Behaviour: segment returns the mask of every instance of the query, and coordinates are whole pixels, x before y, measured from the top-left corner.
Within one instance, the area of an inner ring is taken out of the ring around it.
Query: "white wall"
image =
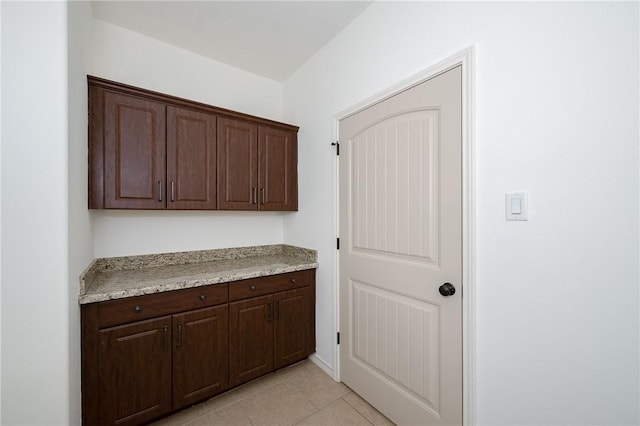
[[[88,23],[86,5],[68,6],[61,3],[1,3],[2,84],[0,182],[1,227],[1,424],[77,424],[79,387],[76,282],[78,270],[90,257],[239,245],[286,242],[319,249],[318,298],[318,354],[330,366],[334,366],[332,326],[334,257],[333,220],[333,139],[335,114],[471,44],[477,44],[477,252],[478,332],[477,417],[480,424],[638,424],[638,112],[638,7],[637,3],[507,4],[376,3],[285,83],[284,98],[280,85],[97,20]],[[99,76],[300,125],[300,210],[299,214],[92,212],[94,235],[88,234],[87,212],[82,209],[87,172],[75,162],[87,155],[79,134],[85,123],[84,89],[85,42],[94,42],[89,72]],[[505,223],[503,217],[504,191],[528,190],[532,199],[529,223]]]
[[[2,2],[2,147],[0,191],[2,242],[1,306],[2,342],[0,387],[6,391],[1,394],[1,424],[27,424],[58,425],[80,423],[80,337],[77,277],[93,257],[275,243],[282,242],[282,221],[286,214],[233,212],[90,212],[87,208],[87,132],[86,74],[91,74],[277,120],[281,118],[282,92],[280,84],[229,67],[94,19],[90,4],[85,2],[18,3]]]
[[[285,118],[300,125],[300,214],[285,218],[284,234],[286,242],[319,249],[318,298],[318,355],[330,366],[334,366],[332,325],[334,260],[334,151],[328,144],[335,139],[335,115],[472,44],[476,46],[477,266],[477,422],[484,425],[559,424],[639,424],[638,204],[639,28],[637,3],[414,3],[383,2],[374,4],[284,83]],[[530,195],[530,221],[516,223],[504,221],[504,192],[525,189]]]
[[[67,8],[65,3],[55,2],[45,3],[3,2],[2,7],[2,202],[2,389],[2,424],[61,425],[70,423],[69,319],[70,305],[69,289],[68,232],[67,68]]]
[[[91,3],[74,1],[67,4],[68,12],[68,88],[69,92],[68,105],[68,195],[69,207],[69,280],[68,287],[69,309],[69,360],[69,424],[81,424],[81,397],[80,384],[81,370],[80,347],[80,309],[78,303],[78,276],[92,260],[94,247],[92,222],[87,206],[88,171],[87,166],[88,147],[87,142],[87,125],[88,117],[86,76],[88,72],[92,48],[92,26],[93,20]]]
[[[109,79],[221,107],[276,120],[281,120],[282,100],[282,84],[244,71],[104,21],[94,19],[94,45],[92,71],[95,76]]]
[[[2,44],[0,41],[0,331],[2,326],[2,259],[2,203],[2,133],[2,103],[3,105],[2,96]],[[0,350],[0,424],[2,420],[2,381],[1,377],[2,365],[2,351]],[[0,36],[2,33],[2,2],[0,2]],[[1,332],[0,334],[0,348],[2,347]]]
[[[283,214],[270,212],[225,212],[221,211],[205,212],[177,212],[161,211],[157,212],[137,211],[101,211],[93,212],[95,241],[94,254],[96,258],[128,255],[249,246],[268,244],[279,244],[283,242],[282,220]]]
[[[93,21],[94,35],[91,74],[100,77],[275,120],[281,120],[282,98],[282,84],[257,76],[106,22],[97,19]],[[281,243],[283,239],[283,213],[219,212],[195,212],[93,211],[95,248],[94,257],[105,257],[138,254]]]

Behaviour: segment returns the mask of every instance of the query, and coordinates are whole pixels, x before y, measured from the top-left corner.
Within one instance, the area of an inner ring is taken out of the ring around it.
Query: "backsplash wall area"
[[[93,46],[90,73],[95,76],[163,93],[275,120],[281,120],[282,98],[282,85],[274,81],[254,75],[101,20],[93,19]],[[283,218],[287,213],[222,212],[218,211],[187,212],[115,211],[91,211],[94,236],[94,257],[104,257],[270,244],[283,243]]]

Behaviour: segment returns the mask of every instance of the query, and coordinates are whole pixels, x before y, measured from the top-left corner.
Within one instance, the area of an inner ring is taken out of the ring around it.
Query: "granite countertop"
[[[286,245],[270,245],[235,248],[108,258],[95,259],[80,276],[80,288],[79,303],[84,304],[182,289],[309,269],[318,268],[317,251]]]

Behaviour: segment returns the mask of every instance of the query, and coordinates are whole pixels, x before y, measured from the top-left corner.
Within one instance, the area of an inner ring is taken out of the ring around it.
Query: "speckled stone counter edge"
[[[143,269],[174,265],[180,265],[255,257],[274,256],[278,255],[299,258],[302,263],[317,264],[317,251],[310,249],[280,244],[276,245],[253,246],[219,249],[155,254],[105,258],[94,259],[79,277],[79,303],[88,303],[88,299],[83,297],[95,279],[98,274],[105,272]]]

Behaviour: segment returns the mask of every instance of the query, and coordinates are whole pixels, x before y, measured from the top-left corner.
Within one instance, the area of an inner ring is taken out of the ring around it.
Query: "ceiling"
[[[117,25],[258,75],[277,81],[285,80],[372,3],[370,1],[93,1],[94,17]]]

